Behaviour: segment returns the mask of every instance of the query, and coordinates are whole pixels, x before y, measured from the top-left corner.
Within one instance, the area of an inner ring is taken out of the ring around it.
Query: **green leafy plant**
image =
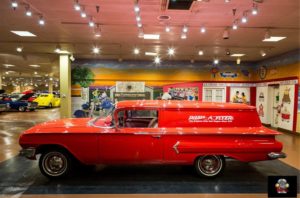
[[[90,86],[95,80],[94,79],[95,75],[94,74],[91,70],[91,69],[87,67],[75,66],[71,71],[71,80],[73,85],[77,84],[81,86],[82,87],[86,88]]]

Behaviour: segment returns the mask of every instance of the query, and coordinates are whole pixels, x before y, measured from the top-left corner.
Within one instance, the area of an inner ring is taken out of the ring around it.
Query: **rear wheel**
[[[215,155],[207,155],[205,156],[201,156],[195,160],[195,168],[197,172],[200,176],[209,177],[214,177],[222,173],[225,167],[225,161],[223,156]]]
[[[49,178],[61,178],[66,176],[70,174],[73,165],[73,161],[71,156],[68,152],[61,150],[56,149],[58,150],[50,150],[43,152],[39,160],[39,167],[42,174]]]
[[[52,103],[50,103],[48,107],[48,108],[52,108]]]

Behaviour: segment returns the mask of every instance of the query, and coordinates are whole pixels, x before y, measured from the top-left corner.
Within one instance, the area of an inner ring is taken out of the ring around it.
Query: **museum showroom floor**
[[[18,138],[20,133],[24,130],[38,123],[59,118],[59,108],[52,109],[40,109],[35,112],[17,112],[1,113],[0,118],[0,193],[4,197],[82,197],[85,193],[84,197],[134,197],[132,198],[144,197],[190,197],[266,197],[267,189],[267,176],[272,175],[298,175],[298,194],[300,189],[300,159],[299,155],[300,149],[300,136],[297,136],[285,133],[277,138],[283,143],[284,147],[283,151],[287,153],[288,157],[282,160],[250,163],[242,163],[235,161],[228,161],[225,173],[218,178],[212,179],[199,178],[194,172],[193,167],[171,166],[100,166],[90,169],[78,169],[76,174],[72,177],[57,181],[51,181],[41,175],[38,168],[37,161],[31,161],[19,156],[18,155],[20,148],[18,144]]]

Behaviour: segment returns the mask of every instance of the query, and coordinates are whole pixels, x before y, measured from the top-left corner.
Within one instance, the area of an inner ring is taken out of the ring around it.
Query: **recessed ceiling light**
[[[34,74],[37,75],[39,73],[35,71]]]
[[[8,64],[3,64],[3,66],[8,67],[14,67],[16,65]]]
[[[148,56],[157,56],[157,53],[155,52],[145,52],[145,55]]]
[[[188,32],[188,28],[185,24],[182,30],[185,34],[186,33]]]
[[[198,53],[201,57],[204,53],[201,49]]]
[[[28,66],[33,67],[37,68],[41,66],[36,64],[32,64]]]
[[[246,55],[244,54],[240,54],[236,53],[231,55],[233,57],[241,57]]]
[[[218,64],[219,62],[219,60],[218,59],[214,59],[214,64]]]
[[[24,37],[35,37],[37,36],[32,33],[28,31],[10,31],[13,33],[19,36]]]
[[[143,37],[145,39],[151,39],[156,40],[160,39],[160,35],[158,34],[144,34]]]
[[[271,38],[266,38],[263,40],[261,41],[266,42],[277,42],[286,38],[287,37],[273,36],[269,37]]]
[[[169,26],[166,26],[165,29],[166,32],[170,32],[170,30],[171,30]]]

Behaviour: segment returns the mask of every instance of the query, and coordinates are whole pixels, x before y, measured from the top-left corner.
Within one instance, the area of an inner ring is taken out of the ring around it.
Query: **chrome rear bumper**
[[[31,147],[30,148],[22,149],[20,152],[20,156],[23,156],[29,159],[36,159],[35,157],[36,153],[36,149]]]
[[[281,152],[270,152],[272,153],[268,153],[268,157],[271,159],[286,158],[287,155],[285,153]]]

